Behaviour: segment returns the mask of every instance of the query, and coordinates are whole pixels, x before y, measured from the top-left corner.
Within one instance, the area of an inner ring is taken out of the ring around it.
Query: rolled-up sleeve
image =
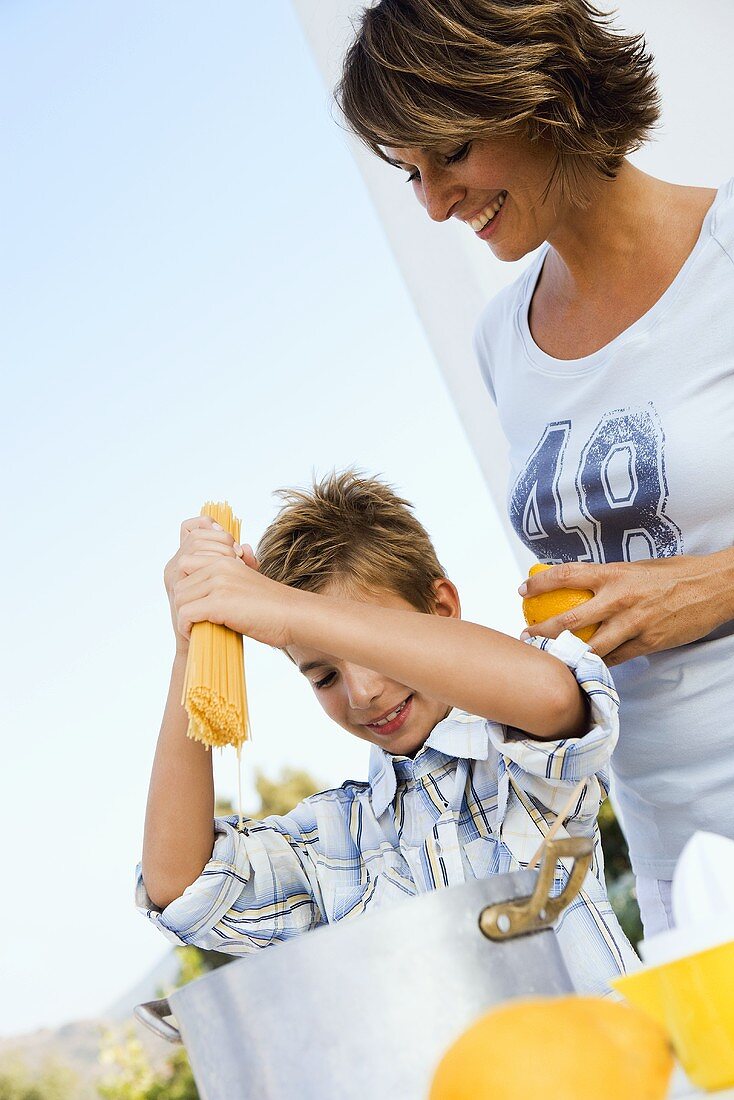
[[[136,904],[138,909],[155,924],[167,939],[176,945],[191,945],[232,954],[246,954],[313,928],[323,921],[320,891],[314,868],[308,857],[306,841],[288,831],[266,823],[246,819],[241,832],[236,826],[237,818],[215,819],[215,840],[211,858],[198,877],[181,895],[162,910],[156,907],[148,896],[139,865],[136,878]]]
[[[591,823],[596,823],[600,803],[609,791],[609,762],[619,734],[619,699],[609,672],[600,658],[570,632],[565,631],[556,639],[533,638],[528,642],[560,659],[574,674],[589,703],[590,722],[588,731],[581,737],[551,741],[528,738],[493,723],[489,737],[500,755],[500,802],[506,801],[512,788],[518,797],[527,796],[526,812],[551,820],[568,798],[569,790],[582,779],[588,780],[566,822],[576,822],[581,828],[569,827],[568,832],[586,831]],[[503,772],[509,782],[502,784]]]

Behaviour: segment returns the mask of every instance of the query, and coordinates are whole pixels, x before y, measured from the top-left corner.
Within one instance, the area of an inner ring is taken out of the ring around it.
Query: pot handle
[[[590,837],[568,837],[546,842],[536,884],[532,896],[493,904],[482,910],[479,919],[479,927],[487,938],[498,942],[551,927],[563,910],[578,894],[592,862],[593,842]],[[556,863],[562,857],[573,857],[573,865],[567,882],[562,892],[556,897],[551,896]]]
[[[167,1021],[164,1017],[171,1017],[171,1011],[167,997],[135,1006],[134,1016],[143,1024],[160,1037],[171,1043],[182,1043],[181,1034],[177,1027]]]

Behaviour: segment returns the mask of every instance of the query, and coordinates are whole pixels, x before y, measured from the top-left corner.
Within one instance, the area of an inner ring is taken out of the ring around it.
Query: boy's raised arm
[[[213,845],[214,792],[211,754],[204,745],[187,737],[188,716],[181,703],[187,653],[177,651],[173,664],[168,697],[155,754],[148,795],[142,858],[142,875],[149,898],[162,909],[181,894],[198,876],[211,856]]]
[[[551,739],[582,736],[588,729],[587,703],[570,670],[553,656],[492,629],[458,618],[458,593],[448,579],[437,584],[438,614],[426,614],[298,590],[262,576],[240,560],[220,558],[208,562],[200,558],[199,567],[176,586],[175,597],[179,631],[186,637],[193,623],[204,619],[225,624],[242,633],[275,647],[305,646],[372,669],[421,692],[469,712],[521,730],[536,738]]]
[[[189,642],[178,630],[173,594],[175,585],[188,574],[194,560],[236,559],[233,538],[205,516],[185,521],[181,528],[179,549],[165,567],[164,581],[171,608],[176,646],[168,695],[153,764],[147,804],[142,859],[142,875],[149,898],[161,909],[180,895],[198,876],[211,856],[214,840],[214,797],[212,755],[205,746],[187,737],[188,717],[181,702]]]
[[[555,657],[490,628],[445,615],[397,610],[307,593],[297,593],[304,598],[295,603],[291,629],[298,642],[376,670],[450,705],[523,731],[539,739],[553,739],[582,736],[588,729],[587,703],[571,671]]]

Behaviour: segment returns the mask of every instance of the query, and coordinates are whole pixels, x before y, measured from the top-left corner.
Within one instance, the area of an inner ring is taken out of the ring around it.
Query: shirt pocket
[[[383,901],[399,900],[404,897],[415,896],[418,892],[417,886],[408,873],[407,865],[403,864],[403,871],[396,866],[386,866],[383,872],[378,877],[380,881],[379,897]]]
[[[366,882],[350,884],[335,884],[325,896],[329,923],[350,919],[363,913],[370,904],[374,891],[374,880],[368,877]]]
[[[501,846],[494,837],[480,837],[463,845],[463,849],[470,866],[473,876],[477,879],[484,879],[488,877],[511,869],[509,866],[502,866]]]
[[[366,882],[355,884],[336,884],[329,893],[327,903],[327,915],[330,923],[347,919],[352,919],[367,911],[394,904],[414,895],[418,892],[414,882],[396,868],[388,866],[376,874],[368,874]]]

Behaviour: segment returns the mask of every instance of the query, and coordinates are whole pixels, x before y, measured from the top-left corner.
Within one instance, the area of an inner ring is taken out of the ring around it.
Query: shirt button
[[[435,853],[438,857],[439,856],[441,855],[443,850],[441,845],[439,841],[436,841],[434,847]]]

